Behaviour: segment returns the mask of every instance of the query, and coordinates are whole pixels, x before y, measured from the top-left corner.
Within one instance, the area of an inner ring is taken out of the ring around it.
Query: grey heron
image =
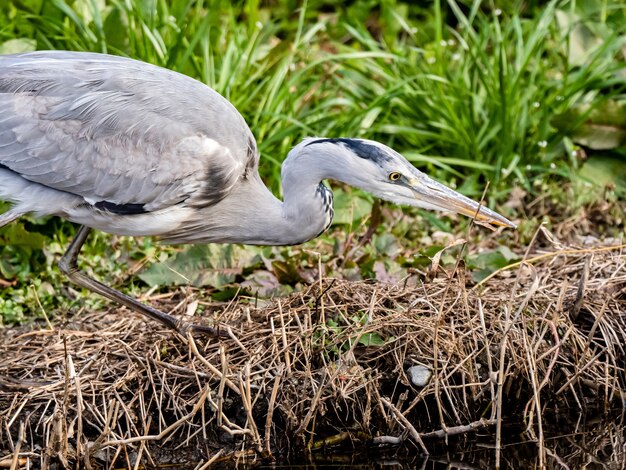
[[[76,259],[91,229],[120,235],[155,236],[165,243],[234,243],[264,245],[300,244],[318,236],[330,226],[333,216],[332,193],[322,182],[327,179],[338,180],[395,203],[464,214],[486,224],[515,227],[512,221],[431,179],[394,150],[378,142],[357,138],[307,138],[294,147],[283,162],[281,173],[284,200],[277,199],[264,185],[258,173],[259,154],[252,132],[233,105],[210,87],[183,74],[131,59],[102,54],[59,51],[44,51],[0,56],[0,198],[13,204],[0,218],[0,227],[27,213],[58,216],[81,225],[58,266],[75,283],[180,331],[195,330],[214,332],[210,327],[186,324],[174,316],[155,309],[101,283],[79,270]]]

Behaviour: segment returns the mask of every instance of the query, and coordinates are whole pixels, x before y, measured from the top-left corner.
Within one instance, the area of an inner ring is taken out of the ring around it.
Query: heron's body
[[[330,225],[332,218],[332,193],[321,182],[330,177],[363,188],[386,200],[429,208],[461,212],[481,220],[502,225],[512,225],[508,220],[421,174],[400,155],[379,143],[358,139],[306,139],[292,150],[282,166],[283,202],[275,197],[263,184],[258,173],[259,153],[253,136],[243,118],[227,100],[206,85],[181,74],[130,59],[100,54],[46,51],[0,57],[0,198],[14,203],[10,211],[0,216],[0,226],[26,213],[57,215],[82,225],[115,234],[158,237],[170,243],[218,242],[275,245],[301,243],[317,236]],[[76,272],[75,259],[85,238],[86,230],[71,246],[62,264],[76,282],[141,311],[137,302]]]
[[[298,190],[310,192],[306,210],[289,210],[263,184],[258,175],[259,156],[254,138],[241,115],[227,100],[207,86],[184,75],[129,59],[98,54],[49,51],[13,56],[0,56],[0,198],[16,202],[16,211],[58,215],[74,222],[111,233],[126,235],[158,235],[166,242],[226,242],[264,244],[300,243],[318,235],[329,222],[318,187],[320,180],[311,180],[304,188],[300,180]],[[275,206],[274,210],[252,211],[251,200],[261,206]],[[267,226],[275,226],[280,237],[267,236]],[[297,218],[306,213],[305,221]]]

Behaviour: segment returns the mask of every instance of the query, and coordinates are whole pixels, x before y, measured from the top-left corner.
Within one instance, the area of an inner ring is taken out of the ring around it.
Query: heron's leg
[[[80,286],[88,289],[125,306],[152,319],[160,322],[169,328],[173,329],[184,335],[189,331],[196,331],[218,336],[220,332],[214,328],[206,326],[192,324],[148,306],[135,299],[103,284],[90,277],[78,269],[77,262],[78,255],[91,230],[89,227],[81,226],[64,255],[62,257],[59,262],[59,268],[71,281]]]

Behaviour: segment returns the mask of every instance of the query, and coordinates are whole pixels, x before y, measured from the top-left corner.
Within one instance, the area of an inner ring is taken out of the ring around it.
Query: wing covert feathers
[[[103,201],[118,206],[141,207],[147,211],[154,211],[186,201],[191,205],[207,206],[225,198],[241,176],[258,167],[258,153],[251,133],[242,117],[231,104],[209,87],[186,76],[134,60],[99,54],[60,52],[39,52],[0,57],[0,164],[27,179],[51,188],[81,196],[86,202],[93,205]]]

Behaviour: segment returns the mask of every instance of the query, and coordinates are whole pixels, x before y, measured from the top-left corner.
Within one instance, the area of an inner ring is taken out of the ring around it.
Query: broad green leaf
[[[237,275],[241,274],[244,268],[249,267],[255,264],[256,254],[253,249],[245,249],[236,245],[197,245],[186,249],[164,262],[154,264],[142,272],[139,276],[143,281],[152,286],[157,285],[177,285],[210,286],[221,288],[235,281]]]
[[[255,270],[254,272],[246,276],[246,280],[241,283],[241,287],[251,292],[255,295],[266,298],[268,297],[285,296],[293,292],[293,288],[288,285],[281,284],[273,273],[265,270]]]
[[[6,41],[0,44],[0,55],[28,52],[36,50],[36,40],[28,38],[19,38]]]
[[[0,246],[20,246],[32,249],[42,249],[46,241],[46,237],[38,233],[33,233],[26,231],[22,224],[18,223],[7,225],[0,233]]]
[[[601,43],[601,40],[587,24],[583,23],[577,14],[557,9],[556,13],[557,23],[562,30],[569,35],[569,41],[566,43],[569,47],[567,52],[570,65],[579,66],[586,64],[590,58],[590,52]]]
[[[12,279],[17,273],[17,271],[11,260],[4,257],[0,257],[0,273],[4,279]]]
[[[303,280],[298,271],[298,269],[293,258],[291,258],[286,261],[282,260],[276,260],[272,262],[272,266],[274,274],[278,280],[282,284],[294,284]]]
[[[368,333],[362,335],[359,339],[359,344],[366,346],[381,346],[385,344],[385,340],[376,332]]]
[[[398,241],[395,236],[390,233],[385,233],[374,236],[372,242],[376,249],[377,253],[388,259],[392,259],[396,257],[399,251],[399,246]]]
[[[73,8],[83,20],[85,24],[89,24],[94,22],[101,14],[105,9],[107,3],[103,0],[76,0],[72,5]]]
[[[612,149],[626,145],[626,102],[619,102],[612,100],[608,100],[598,105],[588,104],[580,105],[554,117],[551,122],[556,128],[570,136],[573,141],[579,144],[595,150],[603,150]]]
[[[372,202],[359,194],[355,191],[345,191],[339,188],[334,190],[333,189],[334,201],[334,208],[335,210],[333,224],[345,224],[349,225],[358,222],[371,212],[372,206]]]
[[[107,40],[108,45],[118,49],[123,50],[127,47],[129,42],[127,25],[128,27],[128,19],[125,13],[119,8],[111,8],[105,19],[104,18],[103,30]]]
[[[488,251],[472,256],[468,256],[466,261],[468,268],[473,269],[472,278],[475,282],[479,282],[493,272],[508,265],[513,261],[519,259],[519,255],[513,252],[507,246],[501,246],[494,250]]]
[[[579,171],[579,176],[591,182],[601,186],[613,185],[626,190],[626,160],[622,158],[598,155],[594,155],[586,161]]]

